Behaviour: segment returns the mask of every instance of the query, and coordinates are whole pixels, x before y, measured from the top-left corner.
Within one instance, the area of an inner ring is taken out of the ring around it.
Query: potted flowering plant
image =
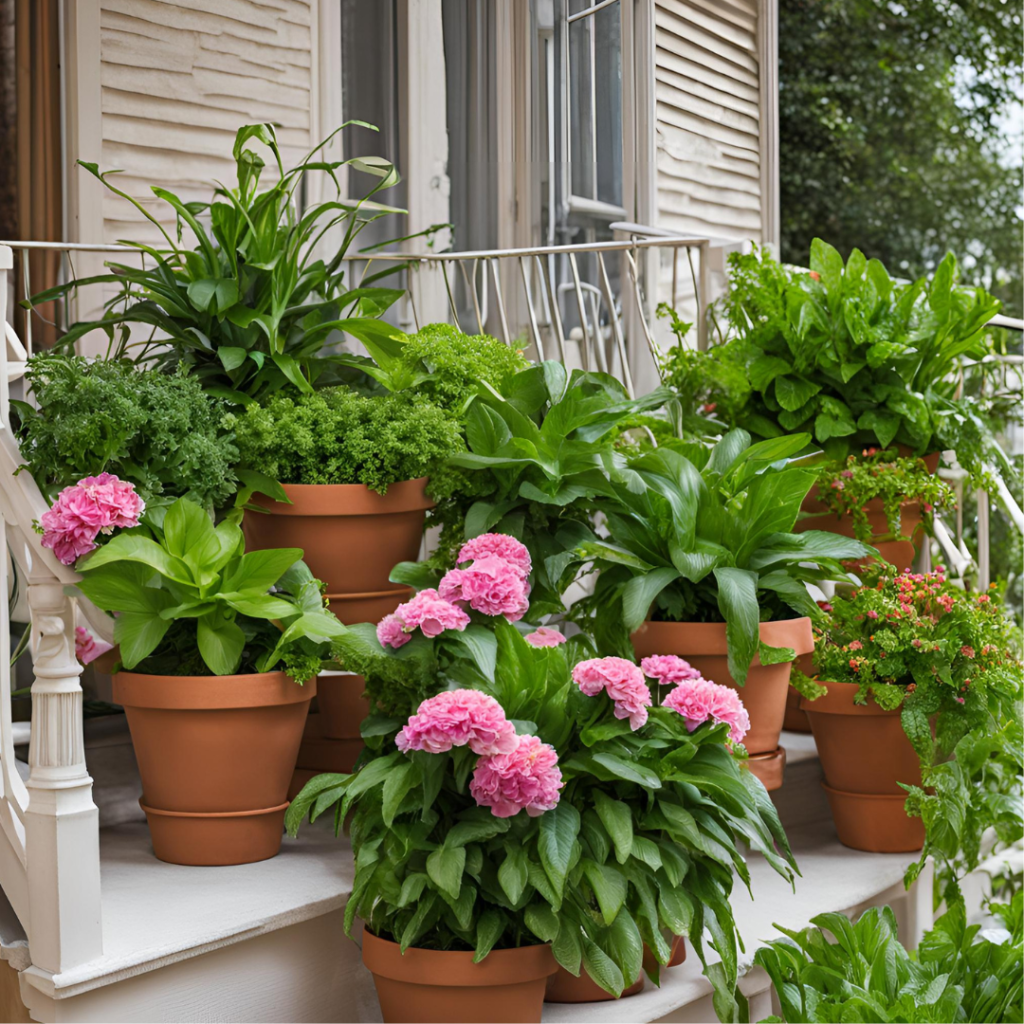
[[[722,1019],[735,1019],[738,939],[729,903],[734,874],[750,882],[739,839],[757,849],[788,879],[795,867],[778,818],[762,786],[730,751],[749,725],[737,693],[707,681],[678,658],[652,658],[641,666],[622,658],[595,658],[588,644],[549,627],[525,627],[529,552],[511,537],[491,534],[473,539],[460,553],[462,564],[376,627],[354,627],[342,641],[343,652],[362,644],[368,681],[375,679],[382,698],[363,728],[368,748],[355,775],[320,776],[309,783],[288,812],[289,829],[334,807],[336,828],[348,819],[358,869],[346,922],[364,918],[364,959],[375,975],[385,1020],[408,1020],[410,1010],[393,1002],[388,978],[447,988],[439,1017],[425,1016],[431,995],[418,995],[417,1019],[504,1020],[495,1000],[463,1006],[452,986],[508,984],[499,971],[519,953],[527,963],[522,979],[542,983],[515,1020],[538,1020],[546,983],[549,998],[594,999],[636,990],[644,965],[652,979],[681,952],[673,937],[686,937],[705,961],[704,928],[711,930],[721,961],[705,966]],[[537,947],[548,942],[553,959],[541,962]],[[481,973],[494,956],[493,976]],[[425,679],[434,693],[422,698]]]
[[[149,522],[121,532],[77,562],[79,593],[115,617],[114,636],[120,662],[114,678],[114,699],[125,707],[144,789],[143,801],[157,858],[183,864],[238,864],[273,857],[279,849],[288,787],[314,685],[296,685],[313,679],[344,628],[325,608],[319,585],[302,562],[300,548],[245,553],[242,532],[232,516],[215,527],[204,510],[185,498],[170,507],[159,525]]]
[[[807,515],[795,526],[798,532],[809,528],[826,529],[845,536],[853,536],[877,549],[880,557],[899,568],[910,566],[914,557],[914,541],[922,526],[929,534],[934,511],[953,505],[954,497],[949,485],[934,475],[921,459],[899,456],[896,449],[865,448],[859,457],[851,453],[845,460],[827,460],[816,465],[817,483],[802,507]]]
[[[801,502],[814,481],[813,471],[788,464],[786,460],[807,445],[808,435],[778,438],[752,445],[747,432],[736,429],[712,446],[675,442],[631,460],[628,466],[647,487],[614,486],[612,497],[594,502],[607,523],[607,537],[591,533],[560,561],[567,573],[588,562],[600,571],[593,595],[573,606],[571,617],[605,649],[642,656],[669,652],[685,658],[705,676],[725,685],[743,687],[744,702],[752,720],[746,747],[772,786],[780,785],[784,754],[778,749],[792,660],[812,649],[811,621],[821,614],[803,583],[850,579],[839,559],[865,557],[872,550],[859,541],[815,531],[793,533]]]
[[[928,574],[898,573],[886,564],[866,569],[863,585],[837,593],[814,652],[814,668],[825,695],[800,703],[809,716],[825,775],[825,786],[842,843],[855,848],[879,852],[922,850],[922,860],[931,855],[947,873],[962,874],[977,866],[982,830],[993,825],[1003,840],[1020,837],[1020,725],[1021,669],[1013,627],[987,593],[967,593],[947,581],[941,567]],[[874,753],[868,762],[861,753],[868,748]]]

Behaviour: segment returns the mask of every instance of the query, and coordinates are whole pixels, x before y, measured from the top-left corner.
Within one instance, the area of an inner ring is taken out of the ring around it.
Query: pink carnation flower
[[[688,731],[692,732],[709,719],[717,723],[726,723],[730,726],[729,739],[740,743],[750,728],[749,716],[737,692],[731,688],[719,685],[702,678],[682,682],[664,698],[663,705],[676,711],[684,717]]]
[[[467,604],[472,608],[488,616],[502,615],[511,623],[522,618],[528,609],[529,588],[525,578],[515,566],[498,555],[485,555],[473,561],[469,568],[450,570],[440,581],[438,592],[443,599],[455,603]]]
[[[526,635],[525,640],[533,646],[538,648],[547,647],[554,647],[566,642],[567,638],[558,630],[550,627],[542,626],[533,632]]]
[[[72,565],[80,557],[96,548],[95,538],[99,533],[108,534],[116,528],[129,528],[137,526],[146,506],[130,482],[122,481],[112,474],[103,473],[96,477],[87,477],[61,491],[53,507],[43,514],[40,521],[43,530],[42,545],[51,549],[63,564]]]
[[[614,714],[617,719],[629,719],[631,729],[635,731],[646,723],[648,716],[647,708],[652,704],[650,691],[640,668],[628,660],[614,656],[580,662],[573,670],[573,679],[586,696],[595,696],[604,690],[615,703]]]
[[[689,679],[700,678],[700,672],[690,666],[688,662],[676,655],[655,655],[644,658],[641,662],[641,668],[645,676],[657,680],[660,685],[674,685]]]
[[[400,751],[422,750],[432,753],[441,753],[467,744],[474,753],[484,755],[509,754],[516,749],[518,739],[513,724],[507,720],[500,704],[492,697],[473,689],[461,689],[441,693],[422,702],[415,715],[411,716],[396,738],[396,745]]]
[[[464,544],[460,550],[457,559],[457,564],[494,555],[503,559],[514,567],[524,578],[528,576],[532,569],[531,557],[527,548],[519,541],[511,536],[495,533],[488,533],[472,539]]]
[[[382,646],[400,647],[411,638],[407,635],[419,627],[425,637],[434,638],[447,629],[463,631],[471,620],[464,610],[441,598],[436,590],[428,588],[417,593],[411,600],[400,605],[395,612],[381,620],[377,628],[378,639]]]
[[[536,736],[526,735],[518,738],[518,744],[513,752],[481,757],[476,766],[470,785],[470,792],[479,806],[490,807],[496,817],[503,818],[515,816],[524,808],[529,816],[534,817],[554,808],[559,801],[562,778],[554,748],[542,742]]]
[[[113,649],[113,645],[102,640],[98,640],[86,629],[80,626],[75,628],[75,651],[77,659],[85,666],[105,653]]]

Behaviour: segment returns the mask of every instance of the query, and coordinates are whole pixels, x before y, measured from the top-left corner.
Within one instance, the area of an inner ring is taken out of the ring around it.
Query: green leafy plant
[[[301,549],[277,549],[245,553],[242,533],[233,515],[215,527],[205,511],[184,497],[169,507],[159,526],[149,518],[146,525],[122,532],[76,565],[82,576],[76,588],[100,609],[116,614],[114,635],[123,668],[162,675],[227,674],[270,671],[280,665],[300,683],[316,674],[334,641],[346,630],[326,608],[319,584],[301,561]]]
[[[240,404],[263,397],[289,384],[304,391],[338,381],[339,362],[322,351],[332,332],[345,332],[368,344],[401,334],[379,318],[402,294],[401,290],[370,285],[401,267],[401,263],[364,278],[353,288],[347,280],[344,257],[362,228],[383,216],[405,212],[376,202],[370,197],[400,181],[394,166],[380,157],[356,157],[337,162],[322,156],[325,145],[346,126],[363,122],[348,122],[315,147],[295,167],[285,170],[273,125],[267,123],[241,126],[235,137],[236,186],[217,185],[211,203],[185,202],[163,187],[153,186],[152,193],[174,211],[177,229],[170,234],[145,205],[115,186],[114,171],[101,172],[95,164],[81,163],[114,194],[132,203],[163,234],[164,246],[125,242],[145,255],[144,266],[109,261],[110,273],[73,281],[32,297],[28,305],[49,302],[85,285],[117,283],[121,290],[106,302],[102,318],[74,324],[57,344],[65,349],[92,329],[107,332],[113,353],[168,369],[183,361],[210,392]],[[372,176],[377,182],[366,196],[354,200],[343,197],[337,172],[346,166]],[[308,178],[318,172],[335,196],[300,210],[298,204]],[[327,262],[316,253],[327,232],[336,226],[343,236]],[[265,147],[273,162],[276,180],[261,192],[259,185],[266,164],[257,146]],[[182,240],[186,228],[196,240],[191,248]],[[143,341],[128,328],[151,332]]]
[[[655,707],[637,730],[616,716],[608,695],[586,696],[572,679],[572,666],[592,653],[582,640],[544,649],[532,646],[515,626],[498,617],[428,639],[420,634],[394,651],[380,647],[369,625],[353,627],[342,643],[359,642],[402,672],[428,665],[436,693],[479,691],[494,698],[520,737],[537,737],[556,751],[562,782],[556,805],[535,817],[499,817],[478,803],[472,785],[484,761],[464,746],[441,753],[395,750],[395,739],[411,709],[388,715],[378,708],[362,725],[368,749],[355,775],[318,775],[294,800],[285,822],[294,834],[306,813],[313,819],[333,808],[336,830],[348,820],[357,868],[345,924],[360,915],[374,934],[420,948],[475,950],[478,961],[492,949],[550,942],[557,961],[575,976],[583,969],[606,991],[618,995],[639,976],[645,943],[662,966],[669,961],[671,934],[686,936],[705,965],[721,1020],[737,1020],[746,1009],[737,988],[739,938],[729,901],[734,881],[751,882],[740,843],[759,851],[782,876],[792,881],[796,867],[774,808],[760,783],[727,748],[728,725],[709,720],[690,731],[685,718],[667,706]],[[709,963],[706,933],[718,958]]]
[[[426,476],[449,456],[463,449],[457,421],[442,410],[408,392],[367,397],[344,387],[324,388],[312,394],[275,395],[259,406],[253,405],[225,420],[235,433],[241,466],[264,473],[283,483],[320,484],[361,483],[383,494],[392,483]]]
[[[812,919],[813,926],[798,932],[774,926],[787,937],[771,941],[755,953],[755,962],[767,972],[779,997],[782,1015],[766,1018],[762,1024],[809,1022],[866,1021],[936,1024],[943,1022],[1012,1022],[1021,1018],[1024,940],[1022,896],[1018,893],[1009,905],[991,905],[1007,927],[1001,942],[986,936],[979,925],[968,925],[963,904],[955,903],[925,935],[917,951],[909,953],[899,941],[896,917],[890,907],[868,909],[853,923],[844,914],[822,914]]]
[[[819,680],[859,684],[858,703],[874,702],[885,709],[900,709],[904,731],[921,759],[923,787],[908,786],[907,813],[923,818],[926,836],[921,858],[908,872],[908,882],[917,876],[929,856],[936,859],[940,889],[948,900],[956,896],[958,879],[979,865],[984,831],[993,827],[1001,843],[1012,843],[1024,835],[1021,811],[1022,740],[1021,721],[1022,671],[1017,630],[986,593],[970,595],[947,581],[941,568],[930,574],[897,573],[892,567],[879,565],[864,571],[864,586],[837,592],[815,645],[814,664]]]
[[[756,654],[764,664],[793,660],[793,649],[768,647],[759,641],[759,621],[822,614],[803,583],[850,579],[839,560],[865,557],[874,550],[858,541],[819,531],[792,533],[803,500],[815,480],[814,471],[787,463],[786,459],[807,446],[808,435],[775,438],[751,445],[747,432],[734,429],[712,447],[696,442],[664,446],[629,461],[628,469],[644,486],[632,486],[631,475],[612,485],[594,505],[605,517],[607,537],[592,532],[565,555],[550,560],[548,571],[560,576],[587,562],[600,572],[593,594],[573,607],[571,617],[596,638],[600,649],[629,652],[629,634],[650,618],[665,621],[726,622],[729,672],[741,686]]]
[[[931,472],[920,459],[899,457],[895,450],[863,449],[861,456],[851,455],[845,460],[827,460],[817,465],[818,499],[837,517],[850,515],[857,538],[869,544],[875,538],[864,506],[870,501],[881,500],[889,534],[896,538],[902,537],[901,509],[904,504],[919,503],[926,524],[930,525],[935,510],[954,505],[954,493],[950,486]]]
[[[35,404],[12,402],[17,418],[16,434],[28,469],[51,502],[59,491],[85,477],[108,472],[132,483],[151,507],[154,500],[186,496],[207,507],[222,506],[236,490],[233,466],[238,457],[230,435],[221,427],[222,404],[202,391],[201,385],[180,366],[168,374],[157,370],[141,370],[126,360],[89,360],[79,357],[44,352],[29,360],[26,375]]]
[[[587,519],[593,495],[609,492],[612,480],[628,478],[641,487],[638,478],[627,470],[625,456],[614,447],[614,432],[622,420],[641,411],[660,407],[670,395],[664,388],[634,401],[616,379],[604,374],[574,370],[569,374],[561,364],[550,360],[507,377],[500,393],[487,383],[465,412],[465,429],[469,450],[449,458],[449,465],[473,471],[468,500],[463,493],[446,505],[438,519],[444,526],[437,556],[427,567],[397,567],[395,576],[425,587],[462,541],[495,529],[516,537],[528,546],[535,566],[532,599],[538,615],[562,611],[561,591],[547,571],[544,560],[571,545]]]
[[[901,443],[917,454],[958,447],[964,418],[976,419],[960,398],[958,374],[965,359],[982,359],[992,348],[986,325],[1001,305],[983,289],[959,287],[957,263],[951,253],[943,259],[932,278],[899,285],[878,260],[868,260],[855,248],[845,265],[837,250],[816,238],[810,248],[810,273],[781,266],[764,250],[730,256],[730,289],[723,303],[735,338],[726,344],[729,356],[744,364],[752,389],[746,406],[734,423],[765,439],[804,430],[835,459],[869,444],[884,448]],[[1007,462],[989,433],[981,456],[1001,466]],[[971,473],[981,472],[966,450],[962,463]]]

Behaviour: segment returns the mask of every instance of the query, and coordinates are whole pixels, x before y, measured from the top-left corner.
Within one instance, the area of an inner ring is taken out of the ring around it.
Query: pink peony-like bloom
[[[607,657],[580,662],[573,670],[573,679],[586,696],[595,696],[604,690],[615,703],[614,714],[617,719],[628,718],[633,731],[643,726],[648,718],[647,708],[652,704],[650,691],[645,680],[643,671],[631,661],[617,657]]]
[[[873,610],[874,609],[869,609],[866,613],[867,617],[873,620],[877,620],[879,616],[877,611]]]
[[[554,808],[559,802],[562,776],[557,764],[557,754],[553,747],[540,741],[536,736],[526,735],[519,738],[513,752],[481,757],[476,766],[470,785],[470,792],[478,805],[491,808],[493,815],[500,818],[512,817],[524,809],[532,818]]]
[[[509,754],[515,750],[518,742],[514,726],[506,719],[504,711],[496,699],[477,690],[462,689],[453,691],[445,691],[422,702],[415,715],[411,716],[396,738],[396,745],[400,751],[422,750],[432,753],[441,753],[467,744],[474,753],[484,755]]]
[[[641,662],[641,669],[646,676],[657,680],[660,685],[674,685],[689,679],[700,678],[700,672],[692,667],[686,660],[674,655],[655,655],[644,658]]]
[[[471,620],[464,610],[441,598],[436,590],[429,588],[418,592],[411,600],[400,605],[395,612],[381,620],[377,628],[378,639],[383,646],[399,647],[410,639],[407,635],[419,627],[425,637],[434,638],[448,628],[462,632]]]
[[[402,621],[394,614],[388,614],[377,625],[376,633],[381,646],[389,646],[396,649],[411,640],[411,636],[404,631]]]
[[[80,557],[96,548],[95,538],[99,533],[108,534],[116,528],[129,528],[137,526],[145,508],[145,503],[135,491],[134,485],[107,472],[95,477],[87,477],[61,491],[53,507],[43,514],[40,521],[43,530],[42,545],[51,549],[63,564],[72,565]]]
[[[740,743],[750,728],[749,716],[737,692],[731,688],[719,685],[702,678],[682,682],[664,698],[663,705],[676,711],[684,717],[687,729],[691,732],[708,720],[729,725],[729,740]]]
[[[102,640],[98,640],[84,627],[75,627],[75,653],[78,660],[85,666],[105,653],[113,649],[113,645]]]
[[[468,568],[450,570],[440,581],[438,592],[442,599],[455,603],[467,604],[472,608],[488,616],[503,615],[510,623],[522,619],[529,607],[528,600],[529,588],[525,578],[515,566],[498,555],[485,555],[474,560]]]
[[[558,630],[551,627],[542,626],[533,632],[526,635],[525,640],[533,646],[538,648],[547,647],[554,647],[566,642],[567,638]]]
[[[457,564],[483,558],[489,555],[493,555],[503,559],[514,567],[524,578],[528,576],[532,569],[531,557],[527,548],[519,541],[511,536],[495,533],[488,533],[472,539],[464,544],[460,550],[457,559]]]

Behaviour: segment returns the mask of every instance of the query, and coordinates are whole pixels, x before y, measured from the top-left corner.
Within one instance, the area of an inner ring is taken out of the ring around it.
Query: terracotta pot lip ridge
[[[670,642],[677,650],[660,653],[675,653],[684,657],[688,654],[725,656],[727,652],[726,633],[726,624],[713,622],[671,622],[646,620],[632,636],[633,641],[639,635],[664,631],[673,634]],[[793,647],[796,656],[809,653],[815,649],[810,616],[800,616],[792,618],[759,623],[760,640],[772,645]],[[760,658],[756,656],[751,665],[760,666]],[[690,635],[684,640],[680,634],[684,630]]]
[[[261,494],[254,495],[253,501],[271,514],[296,517],[317,516],[351,516],[421,511],[434,507],[435,503],[426,496],[425,490],[429,476],[391,483],[384,496],[362,484],[282,484],[283,489],[293,503],[289,505]]]
[[[890,717],[900,715],[900,709],[883,709],[869,697],[869,703],[862,705],[853,703],[860,684],[816,679],[815,681],[828,688],[828,692],[812,701],[801,695],[799,708],[810,714],[832,714],[836,715]]]
[[[372,974],[414,984],[448,987],[488,987],[499,984],[512,984],[542,979],[556,973],[557,965],[549,944],[538,944],[511,949],[493,950],[478,964],[472,964],[473,951],[442,951],[410,947],[402,955],[399,943],[375,936],[365,928],[362,938],[363,961]]]
[[[179,818],[199,818],[216,819],[252,817],[280,813],[288,808],[290,801],[271,807],[237,811],[211,812],[196,812],[165,810],[148,805],[140,800],[139,805],[147,815],[151,814],[168,817]]]
[[[114,700],[126,707],[174,710],[207,710],[272,706],[308,702],[316,693],[316,676],[300,685],[281,671],[263,673],[236,674],[225,676],[177,676],[119,672],[113,676]]]

